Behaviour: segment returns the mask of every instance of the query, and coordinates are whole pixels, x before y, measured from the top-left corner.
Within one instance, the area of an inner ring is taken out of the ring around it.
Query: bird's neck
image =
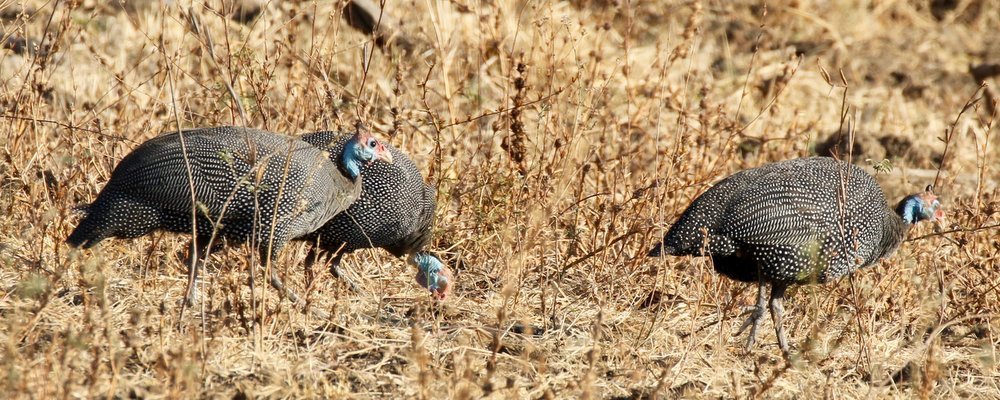
[[[891,209],[887,209],[884,225],[884,233],[879,248],[884,250],[876,259],[884,258],[893,254],[905,238],[912,224],[907,223],[898,213]]]
[[[360,175],[361,170],[361,166],[353,152],[351,150],[353,146],[353,142],[348,142],[344,146],[340,156],[341,162],[339,166],[342,173],[352,181],[356,181]]]

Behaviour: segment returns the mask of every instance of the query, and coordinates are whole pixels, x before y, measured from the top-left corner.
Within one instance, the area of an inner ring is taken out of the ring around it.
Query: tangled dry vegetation
[[[284,397],[553,398],[737,397],[826,398],[1000,397],[998,231],[1000,208],[994,119],[1000,53],[998,1],[835,1],[733,2],[390,0],[387,10],[396,40],[380,47],[342,21],[342,1],[265,2],[258,15],[231,19],[231,7],[216,0],[156,2],[1,0],[3,48],[0,52],[0,289],[1,391],[13,397]],[[123,155],[146,139],[175,128],[235,124],[291,133],[347,128],[360,116],[388,141],[410,153],[439,191],[435,249],[457,271],[459,283],[452,299],[438,305],[412,282],[410,267],[380,251],[360,251],[343,262],[366,292],[353,294],[319,267],[311,283],[301,269],[305,245],[291,246],[281,258],[290,280],[328,320],[295,310],[260,284],[262,330],[252,333],[247,248],[221,253],[211,260],[202,303],[182,316],[177,302],[185,291],[184,237],[168,234],[105,242],[93,251],[73,252],[62,242],[77,221],[72,206],[92,200]],[[716,275],[702,258],[645,258],[646,251],[693,198],[718,179],[742,168],[832,149],[850,150],[858,165],[894,167],[878,176],[892,200],[934,182],[948,209],[947,225],[917,227],[893,258],[836,283],[795,288],[786,304],[786,328],[797,355],[787,364],[779,354],[769,322],[749,354],[735,334],[754,289]]]

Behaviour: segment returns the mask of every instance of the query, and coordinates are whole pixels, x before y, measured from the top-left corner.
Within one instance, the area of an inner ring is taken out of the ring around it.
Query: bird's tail
[[[136,237],[146,233],[158,224],[157,213],[150,207],[129,200],[120,196],[103,197],[99,196],[95,203],[76,206],[73,210],[85,215],[79,224],[67,238],[65,242],[74,247],[83,248],[91,248],[104,239],[112,236],[125,237]]]
[[[106,237],[99,228],[101,223],[97,221],[93,214],[88,214],[66,239],[66,243],[73,247],[82,248],[91,248]]]

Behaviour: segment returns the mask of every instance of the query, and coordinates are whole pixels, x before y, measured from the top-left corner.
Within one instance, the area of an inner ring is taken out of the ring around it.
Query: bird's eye
[[[374,139],[369,139],[368,144],[369,147],[373,148],[377,147],[378,142]]]

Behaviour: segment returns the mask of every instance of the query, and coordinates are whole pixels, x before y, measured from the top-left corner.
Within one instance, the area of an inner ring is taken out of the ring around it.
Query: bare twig
[[[971,108],[983,98],[979,94],[987,87],[986,83],[981,83],[977,89],[965,104],[958,114],[957,114],[955,119],[946,131],[943,140],[945,143],[945,148],[942,154],[933,185],[935,188],[939,188],[940,173],[945,167],[949,155],[950,145],[955,134],[956,128],[963,114]]]

